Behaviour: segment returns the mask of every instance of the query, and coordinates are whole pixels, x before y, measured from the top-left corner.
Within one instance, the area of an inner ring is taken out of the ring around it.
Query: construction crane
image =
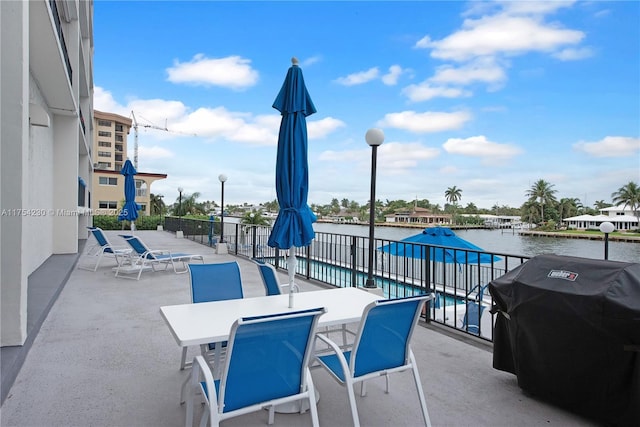
[[[164,127],[162,127],[149,124],[139,124],[136,119],[134,111],[131,111],[132,121],[132,126],[134,130],[134,166],[137,170],[138,166],[138,128],[140,127],[154,129],[174,133],[192,136],[198,136],[194,133],[186,133],[178,131],[170,130],[166,126],[166,122]]]

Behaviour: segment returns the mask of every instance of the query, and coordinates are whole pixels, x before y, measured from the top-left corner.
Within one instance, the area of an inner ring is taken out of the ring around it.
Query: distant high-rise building
[[[121,115],[94,110],[93,166],[94,170],[92,186],[93,190],[91,205],[94,215],[117,215],[124,199],[124,177],[120,172],[127,157],[128,146],[127,141],[132,125],[132,120]],[[135,177],[136,187],[136,201],[141,208],[140,215],[150,215],[150,203],[151,185],[154,181],[167,178],[166,174],[138,172]]]

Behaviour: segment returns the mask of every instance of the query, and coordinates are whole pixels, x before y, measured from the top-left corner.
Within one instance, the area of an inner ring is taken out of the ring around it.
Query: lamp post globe
[[[370,198],[369,202],[370,206],[369,217],[369,235],[368,268],[368,273],[365,285],[366,288],[376,288],[377,286],[373,277],[374,265],[374,255],[375,239],[374,235],[375,223],[375,202],[376,198],[375,193],[376,184],[377,152],[377,148],[384,142],[384,132],[380,129],[376,128],[372,128],[366,131],[365,138],[366,142],[372,148],[371,167],[371,179]]]
[[[615,226],[610,222],[606,221],[600,224],[599,228],[602,233],[604,233],[604,259],[608,261],[608,253],[609,233],[613,232],[615,230]]]

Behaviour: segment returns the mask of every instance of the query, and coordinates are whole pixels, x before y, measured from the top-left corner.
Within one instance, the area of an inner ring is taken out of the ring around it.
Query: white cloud
[[[440,151],[436,148],[426,147],[419,143],[384,142],[378,149],[377,156],[377,164],[379,173],[386,175],[400,175],[409,173],[417,167],[421,161],[431,160],[439,155]],[[334,163],[346,163],[351,164],[354,170],[368,170],[370,164],[371,150],[367,147],[362,149],[338,151],[329,150],[324,152],[319,155],[318,159],[324,161]]]
[[[565,45],[574,45],[580,43],[584,37],[584,33],[580,31],[560,28],[542,23],[532,18],[503,15],[496,15],[473,20],[465,20],[463,29],[439,41],[431,41],[425,46],[433,49],[431,56],[435,58],[458,61],[465,61],[476,57],[499,54],[516,55],[534,51],[551,52]]]
[[[340,128],[344,127],[347,125],[342,121],[331,117],[327,117],[322,119],[313,121],[307,121],[308,139],[320,139],[325,137],[329,134]]]
[[[440,153],[438,148],[426,147],[418,143],[411,143],[389,142],[379,146],[377,158],[379,167],[382,174],[394,175],[410,173],[412,169],[416,168],[420,161],[430,160],[437,157]]]
[[[446,98],[453,98],[468,97],[472,95],[472,92],[460,88],[441,86],[433,86],[427,82],[421,82],[423,83],[410,85],[402,89],[402,94],[408,97],[411,102],[419,102],[428,100],[439,97]]]
[[[385,85],[396,85],[400,76],[403,72],[402,68],[398,65],[391,65],[393,66],[389,67],[389,72],[381,77],[382,81]]]
[[[196,54],[191,61],[182,63],[178,61],[174,61],[174,66],[167,69],[168,75],[168,81],[175,83],[184,83],[198,85],[227,87],[235,90],[244,89],[256,84],[259,76],[257,71],[251,67],[251,60],[236,56],[231,56],[223,58],[208,58],[201,54]]]
[[[380,120],[377,125],[381,127],[386,126],[406,130],[417,133],[424,133],[439,132],[448,130],[459,129],[468,121],[472,118],[470,113],[463,111],[451,113],[439,112],[426,112],[420,113],[413,111],[404,111],[397,113],[390,113],[385,115],[384,119]]]
[[[553,54],[552,56],[563,61],[579,60],[591,57],[595,54],[592,49],[587,47],[583,47],[581,48],[569,48],[561,50]]]
[[[115,113],[123,116],[128,117],[131,111],[126,111],[126,107],[122,106],[117,103],[113,97],[112,93],[99,86],[95,86],[94,89],[93,101],[94,109],[104,112]]]
[[[305,66],[309,66],[319,62],[322,60],[322,56],[318,55],[314,56],[313,56],[302,61],[300,65],[303,67]]]
[[[616,136],[608,136],[599,141],[591,142],[586,142],[582,141],[574,144],[573,148],[578,151],[582,151],[591,156],[596,157],[626,157],[634,155],[637,156],[640,149],[640,138]]]
[[[480,135],[463,139],[459,138],[449,138],[442,146],[448,153],[481,158],[486,163],[491,163],[502,162],[511,158],[521,153],[521,149],[511,144],[502,144],[490,141],[484,136]]]
[[[378,67],[373,67],[368,70],[356,73],[350,74],[348,76],[335,79],[336,82],[345,86],[351,86],[366,83],[379,77],[379,71]]]
[[[493,58],[487,57],[478,59],[459,67],[448,65],[438,67],[434,76],[429,79],[430,82],[449,84],[466,85],[477,82],[493,83],[491,84],[501,83],[507,78],[503,68],[497,64]]]

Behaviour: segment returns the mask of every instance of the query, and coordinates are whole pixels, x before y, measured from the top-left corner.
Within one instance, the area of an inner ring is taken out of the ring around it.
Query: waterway
[[[546,237],[522,236],[512,230],[493,230],[475,229],[473,230],[455,230],[456,234],[482,248],[488,252],[531,257],[543,254],[553,254],[598,259],[604,259],[604,242],[595,240],[569,239]],[[640,243],[619,242],[609,241],[609,259],[614,261],[631,262],[640,262]],[[369,232],[368,225],[363,225],[320,223],[314,223],[314,230],[320,232],[353,235],[367,237]],[[421,229],[394,227],[375,227],[375,237],[379,239],[400,240],[409,236],[419,233]]]

